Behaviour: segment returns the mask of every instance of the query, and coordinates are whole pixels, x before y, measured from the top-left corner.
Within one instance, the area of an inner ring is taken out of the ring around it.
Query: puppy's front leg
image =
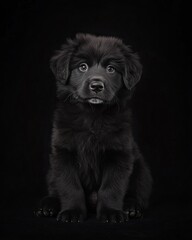
[[[55,185],[57,193],[58,193],[61,204],[61,210],[58,215],[57,220],[65,222],[80,222],[84,220],[86,216],[86,209],[84,191],[83,189],[75,167],[74,158],[75,157],[71,155],[71,153],[67,151],[63,151],[62,154],[58,153],[53,156],[52,157],[52,161],[54,164],[52,165],[52,169],[55,180]]]
[[[130,176],[132,172],[132,168],[133,163],[131,163],[131,158],[129,161],[129,155],[127,154],[114,152],[108,155],[105,162],[105,167],[103,172],[103,176],[101,186],[98,192],[97,216],[97,218],[103,222],[113,222],[111,223],[119,222],[123,222],[127,220],[127,216],[122,212],[123,205],[123,201],[127,188]]]

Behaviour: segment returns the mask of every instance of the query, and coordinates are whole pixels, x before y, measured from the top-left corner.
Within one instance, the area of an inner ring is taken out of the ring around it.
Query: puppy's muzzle
[[[103,91],[104,89],[104,83],[100,80],[95,79],[91,81],[89,85],[89,89],[93,92],[98,93]]]

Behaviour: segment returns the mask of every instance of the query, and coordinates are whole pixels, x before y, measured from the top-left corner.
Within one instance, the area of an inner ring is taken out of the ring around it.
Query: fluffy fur
[[[131,112],[129,108],[129,100],[132,91],[141,76],[142,68],[137,54],[132,51],[130,47],[125,45],[120,39],[113,37],[96,36],[88,34],[77,34],[74,39],[69,39],[51,59],[51,68],[57,81],[57,93],[58,101],[54,117],[52,140],[52,153],[50,157],[50,168],[47,179],[49,195],[42,200],[36,212],[37,216],[53,216],[57,215],[57,219],[66,222],[79,222],[85,220],[89,210],[95,210],[98,219],[104,222],[123,222],[132,217],[140,217],[142,209],[147,207],[150,194],[152,181],[150,172],[133,138],[131,126]]]

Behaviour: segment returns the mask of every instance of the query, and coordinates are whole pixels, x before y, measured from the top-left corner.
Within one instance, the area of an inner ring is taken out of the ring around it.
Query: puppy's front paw
[[[75,209],[71,209],[69,210],[65,210],[60,212],[57,217],[57,221],[65,222],[66,223],[70,222],[71,223],[76,223],[83,222],[86,216],[84,212],[80,210]]]
[[[134,208],[127,208],[129,209],[125,209],[124,212],[127,216],[127,218],[132,218],[130,219],[135,218],[140,218],[144,215],[142,215],[142,211],[140,209]]]
[[[127,216],[123,211],[109,208],[104,208],[104,210],[103,208],[98,216],[98,218],[101,222],[106,223],[122,223],[126,221],[127,221]]]
[[[60,207],[60,203],[58,198],[52,197],[47,197],[43,198],[39,204],[39,205],[34,211],[35,216],[40,217],[53,217],[57,215],[59,211]]]
[[[141,218],[143,216],[143,212],[141,207],[137,204],[137,202],[132,199],[128,199],[124,205],[123,210],[123,212],[128,216],[126,217],[130,219]]]

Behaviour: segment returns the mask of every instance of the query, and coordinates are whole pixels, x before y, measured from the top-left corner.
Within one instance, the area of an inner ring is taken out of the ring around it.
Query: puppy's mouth
[[[88,103],[97,105],[102,104],[108,104],[106,103],[111,102],[104,99],[98,97],[94,97],[84,98],[80,96],[75,94],[74,96],[73,94],[74,99],[77,99],[75,100],[83,103]]]
[[[92,104],[100,104],[104,103],[104,100],[97,98],[91,98],[86,100],[88,101],[88,102]]]

